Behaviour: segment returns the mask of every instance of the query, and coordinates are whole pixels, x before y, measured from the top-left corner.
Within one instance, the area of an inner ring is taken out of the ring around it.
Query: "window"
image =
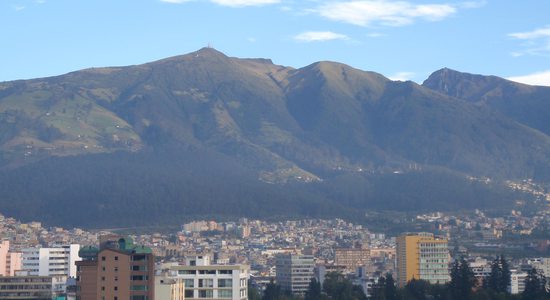
[[[232,270],[219,270],[219,274],[232,274]]]
[[[118,276],[115,276],[114,279],[114,281],[118,281]]]
[[[213,290],[199,290],[199,298],[213,298]]]
[[[115,256],[114,259],[116,261],[118,261],[118,256]]]
[[[228,287],[232,287],[232,279],[218,279],[218,287],[223,288]]]
[[[131,265],[131,270],[134,271],[147,271],[147,266],[145,265],[139,266],[141,265],[133,265],[132,267]]]
[[[131,287],[130,285],[130,290],[133,291],[146,291],[148,290],[146,285],[132,285]]]
[[[105,287],[103,285],[101,288],[102,291],[105,291]]]
[[[118,267],[114,267],[114,271],[117,272],[118,272]]]
[[[193,288],[194,286],[194,279],[184,279],[184,284],[186,288]]]
[[[101,258],[102,261],[105,261],[106,259],[105,255],[104,257],[103,255]]]
[[[105,281],[105,277],[103,275],[101,278],[101,281]]]
[[[199,279],[198,282],[198,287],[213,287],[213,279]]]
[[[116,285],[114,288],[115,291],[118,291],[118,287]]]
[[[146,255],[133,255],[132,258],[133,261],[140,261],[147,260],[147,259]]]
[[[185,292],[185,296],[186,300],[188,298],[194,298],[194,291],[191,289],[186,289]]]
[[[196,275],[196,270],[180,270],[179,269],[178,274],[183,275]]]
[[[232,298],[232,290],[218,290],[218,298]]]

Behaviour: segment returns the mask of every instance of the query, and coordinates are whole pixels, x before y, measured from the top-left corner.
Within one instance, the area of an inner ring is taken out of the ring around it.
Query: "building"
[[[201,299],[208,298],[221,299],[244,300],[248,300],[248,290],[249,266],[245,265],[211,265],[210,260],[208,256],[194,256],[186,258],[186,265],[182,266],[172,266],[170,269],[170,276],[176,278],[183,279],[185,286],[185,299]]]
[[[510,294],[518,294],[522,293],[525,289],[525,285],[527,276],[528,275],[526,272],[515,270],[511,270],[510,283],[509,289]]]
[[[486,278],[488,278],[491,272],[491,263],[485,259],[478,257],[473,261],[469,262],[469,266],[473,273],[476,280],[478,286],[481,286]]]
[[[46,276],[11,276],[9,277],[0,277],[0,299],[10,299],[17,300],[15,299],[28,300],[52,300],[52,277]]]
[[[302,295],[308,290],[309,284],[314,275],[314,257],[311,255],[304,255],[290,253],[286,254],[281,254],[276,257],[276,282],[280,285],[283,290],[296,294]]]
[[[77,270],[77,299],[82,300],[98,300],[102,299],[119,300],[149,300],[154,299],[154,257],[150,248],[134,245],[132,239],[128,238],[118,238],[118,240],[102,241],[100,249],[92,247],[84,247],[79,253],[83,260],[76,262]]]
[[[27,248],[22,250],[22,270],[28,271],[30,276],[59,276],[76,277],[76,267],[75,262],[81,259],[78,255],[81,245],[75,244],[70,245],[63,245],[58,247],[46,248]]]
[[[437,237],[430,233],[408,233],[398,237],[396,241],[397,273],[397,282],[398,286],[402,287],[406,285],[408,281],[415,279],[426,280],[433,284],[444,284],[450,281],[449,268],[449,258],[448,241],[443,238]]]
[[[4,239],[0,244],[0,276],[14,276],[16,271],[21,269],[22,258],[22,254],[19,252],[14,252],[10,251],[10,241]]]
[[[347,272],[356,272],[357,268],[369,265],[370,261],[370,250],[366,247],[360,247],[356,248],[339,248],[335,250],[335,257],[334,264],[340,266],[344,266]]]
[[[22,250],[22,260],[21,269],[26,272],[31,276],[48,276],[52,277],[53,291],[54,293],[61,294],[66,292],[66,282],[69,277],[76,277],[76,267],[75,262],[79,260],[78,252],[81,246],[77,244],[72,244],[70,245],[62,245],[57,247],[47,248],[27,248]]]
[[[335,272],[343,274],[346,270],[347,269],[343,266],[335,265],[318,265],[314,267],[314,276],[318,283],[319,282],[321,286],[323,285],[327,274],[333,272]]]
[[[163,300],[184,300],[185,287],[184,280],[180,278],[176,278],[165,276],[155,276],[155,294],[154,299]]]

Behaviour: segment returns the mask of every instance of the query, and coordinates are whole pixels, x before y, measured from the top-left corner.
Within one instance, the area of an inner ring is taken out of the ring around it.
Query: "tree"
[[[345,278],[342,274],[335,272],[331,272],[326,275],[325,280],[323,284],[323,290],[327,295],[330,299],[337,300],[366,300],[366,296],[361,287],[353,284],[350,280]]]
[[[397,295],[397,290],[395,285],[395,281],[391,273],[387,273],[385,279],[385,281],[384,292],[387,300],[397,300],[398,296]]]
[[[428,296],[430,288],[430,283],[424,280],[418,280],[413,278],[413,279],[409,281],[406,285],[404,290],[406,294],[405,299],[410,299],[423,300],[428,299]]]
[[[498,293],[508,293],[508,287],[510,283],[511,276],[511,272],[507,261],[503,255],[496,257],[493,261],[491,265],[491,272],[488,278],[484,282],[483,287]]]
[[[546,280],[543,275],[538,272],[536,268],[532,268],[528,273],[525,283],[525,288],[522,294],[522,298],[527,300],[548,299],[546,294],[545,285]]]
[[[371,299],[374,300],[387,300],[386,295],[386,288],[385,290],[386,282],[386,278],[383,276],[381,276],[376,284],[373,285]]]
[[[249,285],[248,288],[248,299],[251,300],[261,300],[262,298],[260,292],[255,288]]]
[[[280,300],[280,299],[282,295],[280,286],[274,283],[274,280],[272,279],[269,284],[267,284],[266,288],[263,295],[262,300]]]
[[[318,300],[322,298],[321,293],[321,284],[314,278],[312,278],[309,284],[308,290],[305,295],[305,300]]]
[[[451,280],[449,284],[449,291],[453,299],[470,299],[472,292],[472,288],[474,287],[475,281],[474,273],[470,268],[467,261],[463,257],[459,260],[455,261],[451,270]]]
[[[500,258],[500,267],[501,265],[500,279],[498,282],[498,292],[502,292],[507,293],[508,291],[508,286],[510,285],[511,279],[511,272],[507,261],[504,256],[505,255],[501,255]]]

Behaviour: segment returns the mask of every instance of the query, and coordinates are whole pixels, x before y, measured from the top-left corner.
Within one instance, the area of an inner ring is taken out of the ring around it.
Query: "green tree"
[[[452,298],[457,300],[464,299],[468,299],[471,297],[473,288],[475,283],[475,279],[473,271],[470,268],[467,261],[463,257],[459,260],[456,260],[453,265],[451,271],[451,280],[449,284],[449,291]]]
[[[274,283],[274,280],[272,279],[269,284],[267,284],[266,288],[263,295],[262,300],[280,300],[282,296],[281,288],[278,284]]]
[[[398,299],[397,290],[395,285],[395,281],[391,273],[387,273],[385,279],[385,281],[384,292],[387,300],[396,300]]]
[[[309,284],[308,290],[305,295],[305,300],[317,300],[322,299],[321,290],[321,284],[314,278],[312,278]]]
[[[497,293],[508,293],[508,287],[510,283],[511,276],[511,272],[507,261],[504,256],[505,255],[501,255],[496,257],[493,261],[491,265],[491,272],[488,278],[485,280],[483,285],[484,289],[487,289]]]
[[[405,295],[405,299],[409,299],[424,300],[428,299],[428,296],[430,288],[430,283],[426,281],[422,280],[418,280],[413,278],[413,279],[409,281],[406,285],[404,289]]]
[[[498,292],[508,293],[508,286],[510,285],[511,279],[511,273],[508,262],[507,261],[504,256],[505,255],[501,255],[500,258],[500,265],[501,267],[500,278],[498,282]]]
[[[328,295],[329,299],[338,300],[366,300],[366,296],[361,287],[354,285],[350,280],[345,278],[342,274],[335,272],[331,272],[326,275],[325,280],[323,284],[323,291]]]
[[[536,268],[532,268],[528,273],[525,283],[525,288],[522,294],[522,298],[526,300],[529,299],[529,300],[548,299],[547,293],[545,289],[545,284],[546,280],[544,276],[538,272]]]
[[[249,285],[248,288],[248,299],[251,300],[261,300],[262,298],[260,292],[255,288]]]
[[[386,295],[386,288],[385,290],[386,284],[386,278],[383,276],[381,276],[376,284],[373,285],[371,299],[374,300],[387,300]]]

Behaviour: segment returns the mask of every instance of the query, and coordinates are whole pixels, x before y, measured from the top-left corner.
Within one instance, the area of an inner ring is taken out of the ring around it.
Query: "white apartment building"
[[[53,292],[64,292],[66,289],[66,281],[68,277],[76,277],[76,267],[75,262],[82,260],[78,255],[81,246],[77,244],[72,244],[70,245],[65,245],[49,248],[27,248],[22,250],[22,265],[21,269],[30,276],[51,276],[53,279]]]
[[[63,245],[58,247],[46,248],[29,248],[23,249],[22,262],[22,269],[28,271],[30,276],[46,276],[65,275],[69,277],[76,277],[76,267],[75,262],[82,260],[78,255],[81,246],[77,244],[72,244],[70,245]]]
[[[276,257],[276,281],[281,287],[281,289],[291,292],[293,294],[303,294],[308,290],[309,284],[314,275],[314,257],[311,255],[290,254],[281,254]]]
[[[164,300],[185,300],[184,294],[185,292],[185,286],[182,278],[178,278],[163,276],[155,276],[155,288],[154,293],[155,299]]]
[[[243,300],[248,300],[248,293],[249,266],[245,265],[210,265],[210,259],[206,256],[195,256],[186,258],[186,265],[182,266],[174,266],[170,267],[170,277],[180,278],[183,279],[185,287],[185,300],[200,299],[220,299]]]
[[[509,291],[512,294],[518,294],[522,293],[525,289],[525,285],[526,279],[528,274],[526,272],[514,270],[512,270],[510,280],[511,280],[510,284]]]

